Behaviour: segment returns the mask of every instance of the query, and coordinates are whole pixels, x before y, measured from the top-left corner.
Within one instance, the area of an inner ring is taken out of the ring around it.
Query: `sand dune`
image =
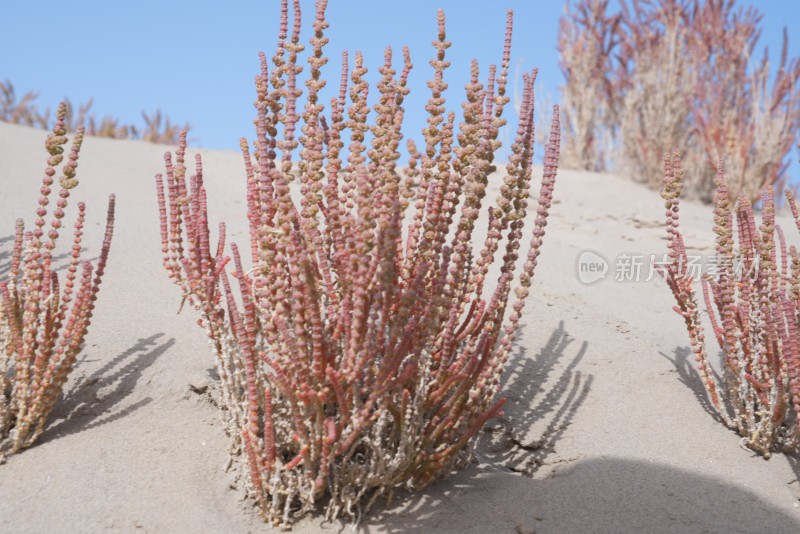
[[[415,495],[401,495],[360,521],[363,532],[616,532],[800,532],[800,458],[777,455],[767,461],[740,447],[738,437],[713,418],[693,369],[683,322],[672,310],[673,297],[658,276],[647,282],[616,282],[613,269],[606,280],[587,286],[576,277],[576,258],[588,248],[613,261],[619,254],[663,254],[662,202],[657,193],[616,176],[560,171],[543,252],[521,332],[507,374],[509,404],[504,418],[492,421],[481,435],[475,464]],[[194,391],[210,384],[213,357],[190,309],[176,315],[180,297],[162,270],[153,175],[162,169],[164,146],[87,137],[81,156],[75,197],[88,203],[87,258],[98,252],[108,193],[117,194],[117,227],[107,271],[87,344],[66,394],[39,443],[0,466],[0,532],[233,532],[270,531],[236,487],[234,474],[224,471],[226,442],[215,406]],[[0,122],[0,250],[6,250],[16,217],[31,221],[45,159],[44,132]],[[212,215],[227,220],[234,240],[243,241],[245,224],[243,167],[239,153],[205,150],[203,154]],[[710,208],[686,202],[681,212],[688,247],[705,252],[712,243]],[[296,525],[295,532],[339,531],[349,523],[325,524],[309,518]],[[800,240],[784,215],[782,225],[795,243]]]

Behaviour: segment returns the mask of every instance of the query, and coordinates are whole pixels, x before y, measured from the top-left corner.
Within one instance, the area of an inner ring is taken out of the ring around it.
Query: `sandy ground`
[[[710,412],[690,359],[683,322],[671,309],[674,299],[661,279],[628,283],[614,281],[614,259],[623,254],[663,254],[662,202],[656,193],[615,176],[561,171],[542,257],[521,333],[508,368],[506,417],[489,423],[480,438],[475,464],[415,495],[402,495],[361,520],[358,529],[367,532],[506,532],[517,533],[800,532],[800,460],[778,454],[767,462],[739,446],[739,437],[724,428]],[[44,435],[35,446],[0,466],[0,532],[270,532],[235,485],[233,473],[224,472],[226,440],[215,407],[191,389],[209,384],[213,358],[191,310],[176,316],[180,295],[162,271],[153,175],[162,169],[164,147],[136,142],[87,138],[82,151],[75,197],[88,203],[87,258],[96,257],[108,193],[117,193],[117,229],[94,320],[80,364]],[[15,218],[32,219],[45,159],[44,132],[0,122],[0,265],[5,265]],[[234,152],[203,151],[212,215],[230,223],[235,241],[244,242],[244,183],[241,157]],[[688,247],[705,251],[712,242],[710,208],[686,202],[681,213]],[[613,262],[608,278],[590,286],[576,277],[576,258],[585,248],[595,250]],[[296,525],[295,532],[349,531],[350,523],[325,524],[310,518]],[[783,227],[795,242],[793,225],[784,217]]]

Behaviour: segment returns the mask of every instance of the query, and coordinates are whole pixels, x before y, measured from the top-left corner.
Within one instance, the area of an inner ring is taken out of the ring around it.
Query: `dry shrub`
[[[696,74],[695,91],[691,102],[694,136],[703,152],[692,155],[698,161],[717,161],[725,159],[727,181],[733,194],[743,193],[751,202],[757,200],[764,186],[774,186],[780,191],[785,184],[786,158],[796,138],[800,123],[800,58],[788,59],[788,37],[785,30],[779,64],[770,85],[770,64],[766,49],[760,62],[754,62],[752,57],[760,34],[758,26],[762,16],[753,8],[733,11],[733,2],[711,1],[696,11],[690,21],[694,30],[688,45],[692,51],[692,64]],[[713,168],[707,164],[702,170],[700,181],[691,188],[703,199],[710,200],[713,194]]]
[[[78,130],[58,181],[58,199],[47,229],[47,208],[58,167],[64,160],[66,105],[62,104],[58,109],[56,123],[45,144],[49,155],[33,229],[26,232],[22,220],[17,220],[10,266],[0,279],[0,463],[6,453],[15,453],[32,445],[44,430],[46,421],[60,395],[82,347],[89,326],[111,243],[114,219],[114,196],[110,196],[105,235],[96,268],[89,262],[80,260],[81,245],[85,216],[85,205],[79,202],[68,266],[61,285],[52,260],[71,190],[79,184],[75,177],[79,153],[84,134],[82,129]]]
[[[7,80],[4,82],[0,82],[0,120],[7,122],[46,129],[48,129],[48,121],[38,110],[34,102],[38,96],[36,92],[28,92],[18,99],[13,84]]]
[[[618,45],[618,26],[621,20],[621,15],[610,16],[606,14],[609,0],[592,0],[577,3],[571,12],[569,2],[565,6],[565,15],[559,20],[558,47],[562,72],[568,83],[561,89],[564,138],[560,164],[569,168],[597,171],[604,171],[611,146],[610,130],[605,126],[616,123],[614,116],[617,110],[613,106],[616,89],[613,80],[606,74],[614,68],[612,52]]]
[[[728,193],[724,166],[721,162],[717,170],[714,212],[716,241],[715,274],[702,279],[703,295],[716,342],[722,352],[720,377],[711,366],[686,251],[678,223],[679,201],[683,172],[677,152],[671,159],[665,155],[665,172],[663,196],[666,206],[669,260],[664,269],[665,277],[677,301],[675,309],[685,320],[700,376],[713,408],[725,425],[742,436],[742,444],[767,458],[775,451],[789,452],[797,450],[800,442],[800,257],[794,245],[787,251],[783,233],[775,223],[775,205],[772,188],[764,188],[761,225],[757,226],[752,205],[742,193],[734,207]],[[793,196],[786,193],[800,231],[800,222]]]
[[[606,149],[586,141],[588,131],[592,138],[610,137],[620,156],[617,168],[635,179],[660,188],[661,155],[675,146],[688,147],[684,162],[689,173],[684,187],[686,195],[708,201],[713,198],[715,169],[706,162],[726,159],[728,183],[733,194],[744,193],[749,200],[756,201],[763,186],[784,186],[786,158],[800,127],[800,59],[788,59],[786,33],[779,63],[770,84],[770,63],[766,51],[760,62],[751,62],[759,37],[761,16],[755,8],[737,9],[733,0],[623,0],[619,14],[607,14],[608,2],[597,0],[578,0],[574,11],[568,11],[561,21],[560,44],[562,67],[567,83],[563,90],[566,116],[570,117],[565,144],[582,154],[581,168],[595,170],[598,162],[608,161]],[[590,53],[575,53],[578,43],[588,39],[594,43],[579,45]],[[587,114],[586,109],[604,110]]]
[[[559,152],[559,122],[556,108],[545,155],[544,174],[528,251],[518,266],[532,176],[534,71],[524,77],[521,117],[503,183],[488,213],[488,236],[478,248],[473,243],[494,162],[505,107],[511,36],[510,11],[501,68],[490,67],[485,85],[474,62],[459,125],[454,113],[446,113],[443,97],[447,47],[443,14],[440,10],[423,151],[409,142],[410,160],[404,173],[398,167],[407,80],[412,67],[407,49],[399,77],[387,47],[373,109],[367,106],[366,68],[359,53],[351,70],[345,53],[338,93],[326,114],[321,100],[326,1],[318,1],[310,44],[307,103],[301,116],[298,112],[300,4],[294,1],[294,22],[290,33],[288,0],[283,0],[278,45],[269,73],[265,55],[257,82],[256,140],[252,148],[242,139],[247,186],[250,268],[237,247],[231,244],[232,260],[225,254],[225,226],[221,223],[219,243],[213,248],[200,156],[196,158],[195,174],[188,178],[184,138],[174,156],[166,155],[166,178],[157,177],[164,265],[188,303],[200,312],[200,321],[217,356],[223,412],[233,455],[243,453],[249,489],[266,519],[286,526],[324,500],[327,518],[364,513],[377,498],[401,488],[418,489],[469,460],[473,436],[489,418],[499,414],[505,400],[497,398],[501,374],[516,334],[538,258],[552,196]],[[502,257],[495,288],[486,279],[497,255]],[[299,204],[292,198],[291,184],[299,176]]]
[[[637,181],[645,182],[656,188],[660,186],[661,156],[673,146],[690,146],[691,121],[689,107],[685,97],[686,85],[691,86],[692,71],[689,58],[684,47],[687,39],[686,11],[676,3],[663,0],[663,10],[646,10],[634,2],[635,9],[629,10],[623,3],[623,14],[619,40],[620,76],[616,83],[619,93],[613,96],[619,99],[618,109],[621,167],[623,172]]]
[[[76,107],[69,99],[65,99],[66,113],[64,126],[67,132],[75,132],[82,127],[85,135],[118,139],[131,139],[163,144],[177,144],[181,130],[191,130],[190,124],[178,126],[171,123],[170,119],[157,110],[152,116],[142,111],[143,126],[121,123],[119,118],[111,116],[98,117],[90,112],[93,104],[93,99]],[[7,80],[4,82],[0,81],[0,121],[46,129],[51,129],[54,125],[50,118],[50,107],[42,110],[34,103],[38,95],[34,92],[28,92],[18,100],[12,83]]]

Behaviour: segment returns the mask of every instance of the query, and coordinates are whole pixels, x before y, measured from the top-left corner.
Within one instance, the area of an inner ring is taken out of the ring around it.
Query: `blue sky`
[[[275,47],[279,0],[167,2],[163,1],[113,2],[92,0],[67,3],[47,1],[13,2],[3,8],[3,30],[0,34],[0,79],[12,81],[19,95],[32,89],[39,93],[39,104],[55,106],[64,96],[78,103],[94,97],[94,113],[115,115],[125,122],[140,123],[140,112],[161,109],[176,123],[191,122],[194,146],[237,149],[240,136],[253,137],[253,79],[258,70],[258,51],[263,50],[270,56]],[[556,48],[557,23],[563,8],[563,2],[538,0],[507,0],[500,2],[469,0],[331,0],[328,10],[330,44],[326,50],[331,61],[323,73],[332,85],[338,78],[340,50],[363,51],[370,81],[375,81],[385,45],[392,45],[399,59],[401,46],[409,45],[415,67],[410,79],[411,94],[407,100],[406,134],[418,138],[425,119],[424,104],[429,94],[425,84],[430,75],[431,40],[436,36],[436,9],[441,6],[446,12],[448,37],[453,43],[447,54],[453,65],[446,77],[450,84],[448,108],[458,109],[472,58],[478,59],[483,71],[501,57],[506,8],[515,10],[515,29],[512,51],[512,70],[538,67],[537,92],[557,102],[561,75]],[[777,62],[783,25],[789,26],[790,56],[800,56],[800,0],[740,0],[739,5],[755,5],[764,13],[762,39]],[[302,0],[304,15],[304,40],[308,38],[313,11],[313,0]]]

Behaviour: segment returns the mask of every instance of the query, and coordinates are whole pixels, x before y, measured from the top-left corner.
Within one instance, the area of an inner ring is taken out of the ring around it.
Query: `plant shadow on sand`
[[[4,277],[9,273],[11,268],[15,236],[13,234],[5,237],[0,237],[0,278]],[[64,270],[70,265],[72,251],[52,255],[51,267],[57,272]],[[81,262],[88,261],[94,264],[98,258],[96,256],[88,259],[81,258]],[[88,248],[82,247],[80,253],[84,254]]]
[[[670,534],[676,532],[741,533],[762,532],[794,534],[800,531],[800,518],[771,505],[746,489],[688,471],[656,463],[618,458],[594,458],[580,461],[558,470],[550,478],[540,479],[522,476],[499,469],[466,470],[436,484],[416,498],[363,521],[359,530],[368,533],[383,531],[396,533],[405,532],[467,533],[503,532],[531,534],[536,533],[578,533],[582,532]]]
[[[515,473],[533,476],[539,468],[547,463],[547,458],[555,452],[556,444],[570,425],[575,415],[589,394],[593,377],[576,370],[588,350],[588,343],[584,341],[578,347],[572,347],[576,339],[570,337],[562,323],[553,331],[548,341],[535,358],[529,357],[525,347],[517,344],[506,366],[503,379],[503,395],[508,399],[503,416],[490,420],[478,436],[473,464],[461,472],[439,481],[417,494],[396,493],[394,504],[384,505],[381,499],[360,526],[366,532],[379,525],[391,532],[402,532],[414,530],[427,531],[435,525],[427,520],[435,516],[437,509],[453,506],[452,497],[463,493],[472,486],[480,487],[485,472],[494,471],[518,477]],[[566,355],[575,349],[569,361]]]
[[[0,238],[0,277],[4,276],[10,270],[11,264],[11,259],[13,251],[14,234]]]
[[[90,375],[77,377],[71,384],[69,391],[57,404],[51,416],[51,422],[43,434],[40,444],[113,422],[127,416],[150,403],[152,398],[146,397],[120,409],[116,410],[133,391],[144,370],[176,343],[173,337],[165,341],[159,340],[165,334],[159,333],[146,338],[139,339],[135,345],[108,361],[99,369]]]
[[[658,353],[674,365],[680,381],[682,383],[694,393],[696,399],[708,414],[712,416],[714,420],[720,424],[725,424],[711,403],[698,371],[693,363],[692,352],[688,347],[678,347],[673,350],[674,357],[672,358],[661,352]],[[713,377],[717,384],[723,384],[723,380],[716,370],[712,368]],[[731,414],[733,411],[725,396],[721,394],[720,399],[728,409]],[[792,454],[786,454],[787,458],[798,457],[797,453]]]
[[[483,462],[527,475],[533,475],[555,451],[556,444],[570,425],[576,413],[587,397],[594,377],[576,370],[586,353],[589,344],[584,340],[571,359],[567,363],[567,355],[574,341],[565,330],[563,320],[536,357],[529,358],[526,347],[519,345],[507,364],[503,379],[503,395],[508,399],[503,415],[488,422],[477,442],[476,452],[479,459]],[[557,377],[551,377],[557,369],[559,373]]]
[[[706,412],[718,423],[723,424],[723,421],[711,403],[701,378],[697,370],[693,364],[692,351],[687,347],[682,346],[674,349],[672,358],[661,352],[658,353],[673,365],[678,375],[679,381],[692,391],[696,399]],[[722,383],[720,377],[712,367],[714,378],[718,383]]]
[[[509,362],[505,379],[508,401],[505,418],[490,421],[478,441],[477,452],[480,462],[437,482],[417,494],[399,493],[390,505],[380,504],[358,526],[359,532],[393,532],[482,533],[486,532],[537,533],[611,532],[615,533],[730,532],[800,533],[800,518],[771,505],[746,489],[682,469],[650,462],[609,457],[583,459],[561,464],[544,476],[537,474],[538,467],[559,463],[555,448],[589,393],[593,377],[576,370],[589,349],[586,341],[576,346],[561,324],[537,357],[531,360],[520,347]],[[676,365],[683,380],[699,398],[703,396],[702,384],[695,381],[685,352],[676,352]],[[528,424],[537,431],[525,433]]]
[[[680,382],[692,391],[696,399],[708,414],[719,424],[725,424],[711,403],[698,371],[692,362],[692,351],[687,347],[676,347],[673,352],[673,359],[660,351],[659,354],[673,364],[678,375]],[[791,483],[796,496],[800,499],[800,452],[781,453],[790,465],[796,477]],[[722,381],[718,373],[712,368],[716,382],[721,385]]]

